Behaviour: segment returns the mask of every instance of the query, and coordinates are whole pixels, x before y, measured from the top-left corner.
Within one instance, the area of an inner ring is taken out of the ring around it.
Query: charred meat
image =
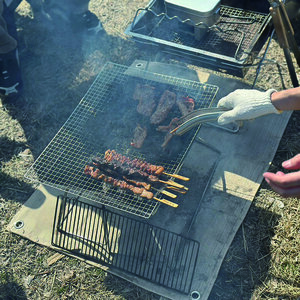
[[[147,136],[147,129],[146,127],[142,127],[139,123],[134,130],[134,135],[133,139],[130,144],[131,144],[131,146],[139,149],[140,148],[141,148]]]
[[[146,116],[150,117],[156,106],[155,95],[155,89],[153,86],[146,84],[137,84],[133,95],[133,99],[139,101],[137,108],[137,112],[145,116]]]
[[[176,101],[176,95],[175,93],[168,90],[166,90],[162,95],[155,111],[150,118],[150,123],[155,125],[159,124],[165,120]]]

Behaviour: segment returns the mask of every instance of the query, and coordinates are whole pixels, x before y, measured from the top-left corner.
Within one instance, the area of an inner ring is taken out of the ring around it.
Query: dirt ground
[[[93,35],[75,31],[69,24],[60,19],[50,20],[34,9],[24,0],[16,10],[16,19],[19,41],[19,48],[24,84],[24,92],[14,104],[2,98],[0,105],[0,154],[1,160],[0,183],[0,299],[134,299],[153,300],[159,297],[105,272],[72,258],[65,257],[50,266],[46,260],[56,253],[13,235],[4,229],[19,208],[34,191],[35,186],[24,178],[25,172],[47,145],[72,112],[93,81],[95,77],[107,61],[129,65],[136,59],[154,60],[158,57],[156,52],[146,49],[141,50],[124,32],[139,7],[145,7],[148,2],[143,0],[129,1],[91,0],[89,9],[96,14],[102,22],[104,30],[101,34]],[[210,300],[219,299],[300,299],[300,220],[299,216],[300,204],[297,199],[285,199],[275,194],[264,182],[253,203],[226,256],[210,296]],[[292,87],[283,53],[275,37],[271,44],[257,81],[256,87],[265,89],[272,88],[280,89]],[[299,133],[299,112],[294,112],[283,136],[270,170],[274,171],[281,170],[280,162],[300,152]],[[256,76],[254,66],[241,81],[251,84]],[[299,44],[297,28],[298,20],[293,23],[296,30],[296,37]],[[274,61],[278,62],[281,68],[279,72]],[[172,60],[171,63],[183,64],[183,62]],[[295,62],[296,71],[299,75],[299,68]]]

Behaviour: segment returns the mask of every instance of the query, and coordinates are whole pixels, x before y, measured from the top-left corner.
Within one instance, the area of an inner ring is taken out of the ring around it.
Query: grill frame
[[[105,106],[110,105],[110,100],[112,85],[116,80],[120,83],[125,85],[132,77],[141,79],[145,82],[154,82],[158,84],[172,84],[176,89],[194,92],[194,98],[198,107],[194,108],[208,107],[211,106],[218,90],[217,86],[197,82],[175,77],[149,72],[137,67],[129,67],[109,62],[103,68],[83,98],[68,119],[48,145],[26,172],[25,177],[30,180],[47,185],[76,196],[141,217],[148,218],[154,214],[160,203],[154,200],[149,200],[118,190],[92,178],[88,178],[83,172],[84,167],[99,150],[93,143],[94,142],[91,138],[86,144],[85,128],[87,123],[90,119],[95,118],[105,112]],[[200,125],[191,135],[183,150],[174,160],[161,162],[152,161],[145,157],[140,157],[141,154],[132,150],[131,156],[147,160],[152,163],[163,165],[167,173],[178,173],[185,157],[199,130]],[[159,198],[164,198],[163,194],[156,192],[155,196]],[[108,148],[104,145],[102,150],[101,155]]]
[[[253,64],[254,60],[269,36],[272,28],[270,14],[221,5],[220,14],[221,15],[220,22],[226,21],[226,15],[229,15],[229,21],[239,16],[242,20],[249,18],[258,18],[258,23],[254,32],[249,31],[254,25],[249,24],[249,28],[244,24],[237,24],[225,25],[224,29],[231,30],[223,33],[219,31],[213,26],[209,27],[211,31],[199,42],[191,36],[185,41],[180,39],[184,36],[189,36],[188,31],[193,31],[193,22],[186,20],[181,20],[175,17],[169,18],[166,15],[163,0],[152,0],[146,8],[138,10],[132,23],[126,28],[125,33],[130,36],[140,45],[150,45],[157,48],[164,53],[196,65],[240,77],[244,77],[248,70]],[[239,43],[234,43],[237,56],[222,52],[226,46],[230,47],[230,34],[235,40],[238,32],[234,30],[248,32],[244,34],[244,41],[241,33],[241,48]],[[215,38],[220,43],[218,51],[207,45]],[[174,27],[179,28],[184,34],[176,32],[170,34],[171,22],[175,23]],[[161,33],[157,36],[158,29],[161,29]],[[228,40],[222,43],[222,39]],[[232,34],[228,33],[233,29]],[[167,25],[163,27],[165,22]]]
[[[58,196],[57,199],[52,233],[51,244],[56,247],[64,250],[71,254],[87,259],[108,267],[113,271],[119,270],[125,273],[130,274],[172,290],[185,294],[190,293],[199,254],[200,242],[151,224],[145,221],[107,210],[104,206],[100,207],[70,197]]]

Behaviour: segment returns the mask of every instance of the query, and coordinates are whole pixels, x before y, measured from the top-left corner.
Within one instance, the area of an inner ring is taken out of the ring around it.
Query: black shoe
[[[22,88],[22,84],[21,73],[20,69],[18,53],[17,49],[14,50],[6,54],[0,54],[0,94],[6,96],[14,95],[18,94],[21,90]]]
[[[89,11],[87,11],[81,14],[72,14],[70,18],[71,24],[72,22],[73,29],[82,31],[86,30],[91,33],[97,33],[103,30],[103,29],[102,25],[97,16],[93,13]]]

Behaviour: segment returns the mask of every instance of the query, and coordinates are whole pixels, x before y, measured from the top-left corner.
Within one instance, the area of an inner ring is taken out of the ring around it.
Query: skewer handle
[[[177,198],[177,195],[167,191],[163,190],[161,190],[151,187],[152,189],[163,194],[172,198]]]
[[[153,198],[153,199],[160,202],[175,208],[179,207],[177,206],[179,205],[175,203],[167,200],[165,199],[161,199],[154,197]]]
[[[178,187],[170,186],[166,186],[167,189],[170,189],[177,192],[182,194],[186,194],[187,191],[182,189],[176,188]]]
[[[159,180],[162,184],[163,183],[179,188],[181,188],[187,190],[188,190],[188,188],[182,185],[170,180],[169,181],[165,181]]]
[[[191,179],[187,177],[186,177],[176,174],[171,174],[164,172],[162,173],[164,174],[171,177],[179,179],[184,181],[188,181]]]
[[[167,191],[162,190],[164,191],[160,191],[161,193],[165,195],[174,199],[177,198],[177,195]]]

